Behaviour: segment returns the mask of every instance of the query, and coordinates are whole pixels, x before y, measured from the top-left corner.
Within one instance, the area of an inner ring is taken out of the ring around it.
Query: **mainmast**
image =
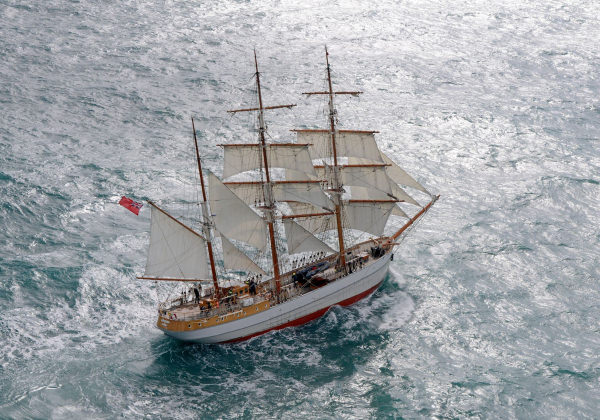
[[[193,117],[192,118],[192,123],[195,147],[197,161],[198,171],[200,179],[203,199],[202,206],[202,211],[204,220],[203,225],[203,232],[205,236],[207,244],[209,258],[211,269],[214,288],[216,297],[220,298],[220,289],[218,283],[217,275],[215,266],[214,257],[211,239],[211,223],[210,214],[208,210],[208,206],[202,169],[201,162],[196,134]]]
[[[264,113],[261,90],[260,83],[260,75],[257,62],[256,51],[254,51],[256,78],[259,106],[259,133],[265,172],[266,181],[263,185],[264,190],[265,208],[265,213],[269,234],[274,272],[274,277],[276,284],[277,293],[279,294],[281,288],[278,256],[276,246],[274,228],[273,224],[274,220],[274,210],[275,206],[273,198],[269,166],[267,157],[265,135],[266,128],[264,120]]]
[[[268,229],[273,265],[273,275],[275,282],[278,296],[281,289],[279,263],[276,244],[274,224],[275,216],[275,203],[273,195],[273,185],[271,179],[268,159],[267,154],[267,145],[265,137],[266,127],[264,116],[264,109],[291,108],[296,104],[264,107],[263,105],[260,81],[260,75],[257,62],[256,52],[254,49],[255,69],[259,108],[242,109],[230,111],[232,113],[244,111],[258,111],[260,148],[261,152],[262,160],[264,162],[265,180],[262,185],[264,202],[263,210]]]

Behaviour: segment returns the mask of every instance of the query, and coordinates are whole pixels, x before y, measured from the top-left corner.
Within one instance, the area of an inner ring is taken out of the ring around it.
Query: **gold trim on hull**
[[[242,319],[259,313],[269,309],[271,306],[270,302],[265,300],[236,311],[215,315],[210,318],[187,320],[179,320],[172,318],[174,312],[167,311],[167,316],[159,315],[156,325],[159,329],[176,332],[191,331],[224,324],[236,320]]]

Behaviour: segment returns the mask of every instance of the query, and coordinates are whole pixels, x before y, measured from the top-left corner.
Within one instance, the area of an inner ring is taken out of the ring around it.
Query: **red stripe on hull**
[[[249,339],[266,333],[272,331],[294,326],[300,326],[320,317],[328,311],[333,306],[337,305],[344,306],[348,306],[366,297],[372,293],[380,286],[382,281],[373,287],[359,294],[330,306],[317,311],[305,316],[296,319],[289,322],[266,330],[243,337],[227,341],[224,343],[231,343],[244,341]]]

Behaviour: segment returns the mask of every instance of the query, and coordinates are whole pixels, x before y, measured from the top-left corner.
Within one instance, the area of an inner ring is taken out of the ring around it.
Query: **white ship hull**
[[[350,274],[313,291],[296,297],[266,310],[247,317],[222,324],[200,329],[188,331],[174,331],[158,326],[168,335],[183,341],[208,344],[241,341],[260,335],[272,330],[281,329],[290,326],[298,326],[306,323],[321,316],[331,307],[335,305],[349,305],[367,296],[376,290],[383,281],[388,271],[389,263],[392,253],[388,252],[380,258],[358,271]]]

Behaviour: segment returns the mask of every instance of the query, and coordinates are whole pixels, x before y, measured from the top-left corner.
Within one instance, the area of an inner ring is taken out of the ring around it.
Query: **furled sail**
[[[209,198],[214,222],[217,229],[225,235],[230,238],[244,242],[263,250],[267,245],[267,233],[265,221],[239,198],[212,173],[209,173]]]
[[[188,279],[207,279],[211,277],[206,248],[206,242],[204,238],[151,203],[151,219],[150,242],[144,277]]]
[[[246,272],[251,272],[266,275],[268,274],[245,254],[236,247],[231,241],[227,239],[225,234],[220,235],[222,243],[224,268],[232,270],[240,270]]]
[[[396,203],[395,201],[381,202],[355,201],[349,200],[344,207],[344,216],[347,227],[369,233],[378,236],[382,235],[383,231]]]
[[[285,143],[274,143],[266,145],[269,168],[286,168],[312,175],[316,175],[309,154],[308,144]],[[224,144],[224,162],[223,179],[227,178],[236,174],[251,170],[259,169],[264,166],[262,159],[261,146],[258,144]]]
[[[326,244],[317,238],[310,232],[297,223],[290,219],[284,219],[283,223],[287,240],[288,252],[291,254],[305,252],[323,251],[327,253],[336,252]]]
[[[368,131],[338,130],[336,133],[336,148],[337,156],[342,157],[355,157],[364,158],[372,162],[383,162],[381,155],[374,138],[374,132]],[[331,135],[329,130],[296,130],[298,142],[311,144],[310,149],[310,156],[314,159],[332,157]]]

